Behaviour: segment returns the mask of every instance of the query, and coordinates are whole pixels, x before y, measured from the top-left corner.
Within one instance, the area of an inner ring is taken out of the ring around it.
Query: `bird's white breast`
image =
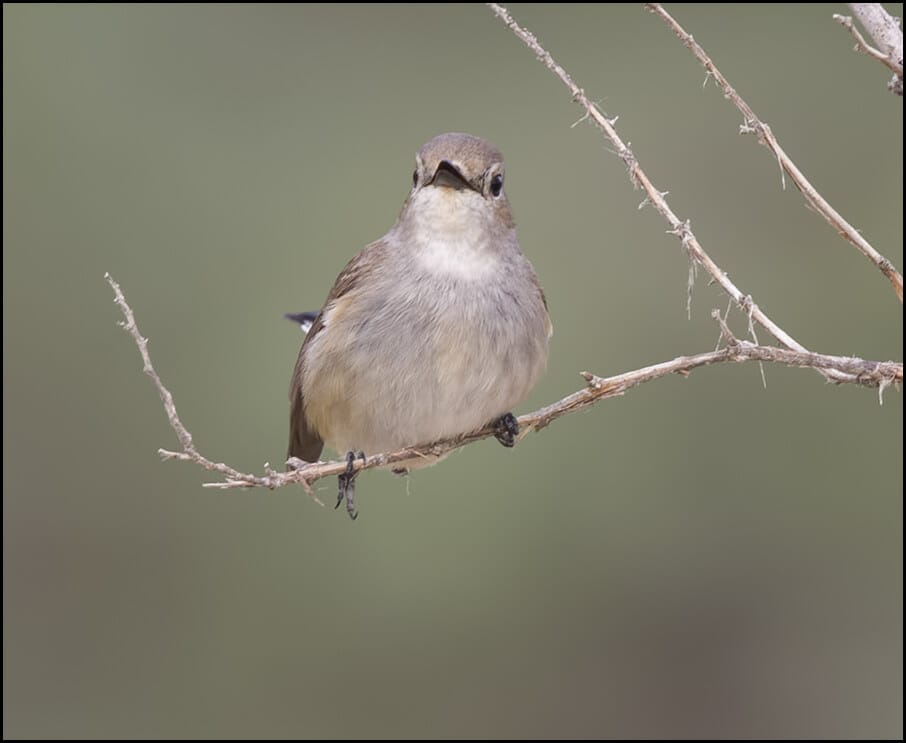
[[[433,274],[451,276],[468,280],[480,280],[490,275],[499,267],[499,254],[489,242],[488,217],[487,206],[480,195],[471,191],[459,191],[447,188],[428,188],[419,193],[418,226],[413,232],[415,239],[415,257],[420,267]]]

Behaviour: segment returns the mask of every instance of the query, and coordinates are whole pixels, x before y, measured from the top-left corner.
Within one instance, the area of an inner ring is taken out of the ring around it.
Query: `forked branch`
[[[802,353],[810,353],[807,348],[790,335],[762,311],[750,295],[740,290],[706,252],[693,233],[689,219],[681,220],[672,210],[666,200],[666,192],[655,187],[629,146],[624,142],[615,129],[616,118],[608,118],[575,82],[563,67],[558,64],[532,33],[518,24],[504,7],[497,4],[489,3],[490,8],[535,55],[539,60],[561,80],[571,93],[573,100],[583,107],[589,120],[604,133],[625,165],[630,179],[634,186],[642,188],[646,194],[645,203],[651,204],[670,226],[668,232],[680,239],[690,263],[689,291],[691,295],[695,266],[702,266],[712,278],[750,319],[763,327],[778,341],[789,349]],[[837,370],[825,369],[820,372],[831,381],[840,383],[854,381]]]

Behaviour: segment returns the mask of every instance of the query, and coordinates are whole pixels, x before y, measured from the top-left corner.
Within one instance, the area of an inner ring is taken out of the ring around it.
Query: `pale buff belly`
[[[510,322],[495,322],[493,330],[487,325],[487,313],[497,308],[481,308],[471,297],[470,311],[439,314],[431,301],[404,303],[366,322],[341,301],[326,315],[325,329],[312,340],[303,380],[306,415],[312,428],[337,452],[362,451],[369,455],[435,441],[475,431],[511,410],[525,398],[542,373],[546,362],[549,326],[539,297],[537,304],[514,309],[524,313]]]

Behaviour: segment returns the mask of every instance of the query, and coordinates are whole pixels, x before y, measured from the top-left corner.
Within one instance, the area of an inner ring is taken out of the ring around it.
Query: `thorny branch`
[[[704,50],[660,4],[650,2],[645,6],[666,23],[703,66],[710,77],[714,79],[725,95],[739,110],[745,122],[740,126],[740,133],[756,134],[759,142],[767,147],[775,157],[783,170],[790,177],[809,205],[829,223],[839,235],[849,242],[876,266],[888,279],[901,303],[903,302],[903,277],[888,259],[883,256],[825,200],[793,162],[782,148],[768,125],[759,119],[755,113],[730,84]]]
[[[772,362],[790,366],[840,372],[847,382],[877,388],[881,396],[886,387],[903,382],[903,367],[900,363],[867,361],[859,358],[830,356],[762,346],[735,338],[716,309],[711,315],[720,323],[725,347],[715,351],[686,356],[606,378],[583,372],[587,386],[546,407],[519,417],[520,439],[530,432],[540,430],[558,418],[590,406],[598,401],[622,395],[627,391],[644,383],[672,374],[687,376],[692,370],[712,364],[754,361]],[[171,425],[182,447],[182,451],[158,450],[162,458],[193,462],[208,470],[224,474],[225,480],[204,485],[221,489],[259,487],[272,489],[296,483],[302,484],[308,494],[320,503],[310,485],[322,478],[343,473],[347,467],[346,460],[314,463],[292,462],[299,468],[281,473],[267,467],[264,475],[242,473],[224,464],[214,462],[201,455],[194,446],[191,436],[178,416],[173,398],[154,368],[147,350],[147,339],[141,335],[132,310],[126,301],[119,285],[108,273],[104,275],[114,292],[115,302],[126,319],[119,324],[132,336],[142,357],[145,372],[151,379],[159,394]],[[392,466],[402,468],[440,457],[466,445],[495,435],[492,426],[455,438],[371,456],[364,462],[356,459],[355,470]]]
[[[719,286],[729,295],[732,300],[749,318],[762,326],[778,341],[789,349],[803,353],[809,353],[808,349],[796,340],[766,315],[754,301],[751,295],[743,293],[705,251],[693,233],[689,220],[680,220],[672,210],[665,199],[666,192],[657,189],[644,171],[629,146],[621,139],[615,128],[616,118],[608,118],[574,81],[571,77],[540,44],[534,34],[520,26],[503,6],[489,3],[491,9],[529,49],[533,51],[537,58],[561,80],[571,92],[574,101],[584,108],[590,121],[605,134],[626,166],[631,182],[646,192],[646,203],[651,204],[670,226],[668,232],[679,238],[690,261],[688,312],[696,265],[702,266]],[[836,382],[851,382],[847,375],[836,370],[820,370],[828,380]]]

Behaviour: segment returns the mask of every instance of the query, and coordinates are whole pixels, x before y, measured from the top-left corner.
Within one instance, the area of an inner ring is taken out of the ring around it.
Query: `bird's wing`
[[[324,443],[319,434],[309,426],[305,413],[304,394],[302,383],[306,352],[312,341],[325,327],[323,320],[324,314],[337,300],[353,291],[360,284],[362,279],[381,258],[388,246],[382,239],[367,246],[351,259],[337,278],[321,310],[317,314],[301,346],[291,381],[290,390],[291,411],[290,416],[290,433],[287,457],[297,457],[308,462],[317,461],[323,449]]]

